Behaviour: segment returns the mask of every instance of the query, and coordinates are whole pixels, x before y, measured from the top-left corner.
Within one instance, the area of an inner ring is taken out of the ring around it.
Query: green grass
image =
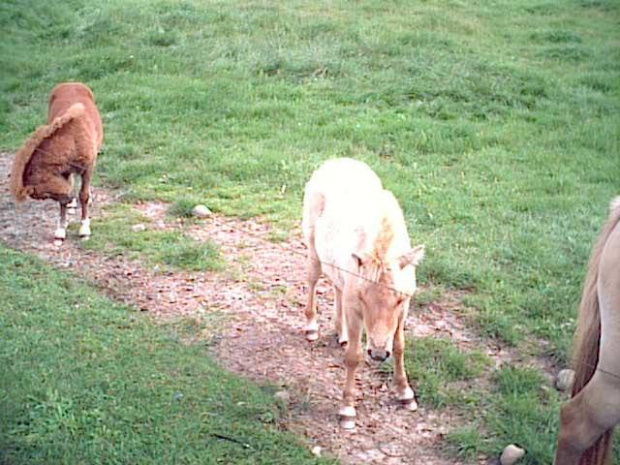
[[[463,381],[471,381],[482,375],[485,367],[489,365],[489,358],[477,351],[465,351],[458,348],[451,340],[426,337],[417,339],[411,344],[406,362],[407,373],[416,384],[416,392],[420,401],[435,408],[443,407],[449,404],[476,404],[478,395],[469,383],[464,387]]]
[[[223,269],[224,261],[219,252],[217,245],[210,241],[200,243],[194,240],[180,232],[155,229],[148,219],[138,214],[127,204],[116,204],[105,208],[102,217],[96,220],[97,233],[89,241],[81,243],[82,247],[104,253],[112,256],[123,255],[129,258],[137,259],[142,258],[152,266],[166,266],[194,271],[218,271]],[[142,224],[147,228],[142,231],[133,231],[132,226]]]
[[[185,325],[157,326],[147,317],[110,301],[74,278],[60,273],[34,259],[0,246],[0,300],[3,304],[0,320],[0,364],[3,368],[0,384],[0,462],[37,464],[188,463],[221,464],[315,464],[332,462],[313,458],[308,449],[279,427],[286,414],[273,398],[274,389],[261,388],[243,379],[226,373],[209,358],[201,345],[184,343]]]
[[[56,82],[81,79],[94,87],[106,126],[106,145],[98,165],[97,182],[125,190],[127,199],[158,199],[177,203],[182,213],[185,203],[203,203],[216,212],[243,217],[261,215],[288,227],[299,219],[303,184],[324,158],[350,156],[369,162],[402,203],[414,242],[427,245],[427,258],[420,270],[420,281],[442,289],[467,290],[466,305],[480,334],[522,347],[539,337],[551,342],[546,348],[521,347],[528,352],[543,352],[561,364],[566,363],[587,256],[613,195],[618,193],[620,134],[620,5],[617,0],[496,0],[313,2],[139,0],[135,2],[82,0],[4,2],[0,7],[0,30],[5,39],[0,45],[0,148],[13,151],[45,117],[47,94]],[[514,421],[530,429],[526,439],[534,441],[532,463],[549,463],[554,431],[539,431],[522,409],[513,409]],[[117,243],[119,253],[128,250],[147,258],[159,255],[164,239],[136,244]],[[525,396],[525,406],[551,418],[557,414],[557,403],[538,405],[536,396]],[[489,417],[482,438],[497,446],[504,433]],[[428,396],[451,400],[438,390],[448,375],[442,372]],[[499,415],[499,391],[488,392],[487,406]],[[192,255],[183,253],[171,261],[184,262]]]

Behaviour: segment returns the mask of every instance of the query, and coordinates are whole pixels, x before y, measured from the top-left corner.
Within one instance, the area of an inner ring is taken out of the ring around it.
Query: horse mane
[[[388,215],[387,215],[382,218],[380,231],[374,242],[371,254],[374,259],[382,264],[386,260],[390,247],[394,239],[395,234],[392,222]]]
[[[576,396],[588,383],[594,374],[597,366],[600,346],[601,328],[601,321],[597,288],[598,270],[604,248],[609,237],[616,226],[620,221],[620,196],[611,201],[609,217],[600,234],[592,252],[585,281],[581,302],[579,308],[579,313],[573,358],[573,364],[575,368],[575,379],[572,391],[572,397]],[[604,464],[608,456],[611,444],[612,431],[610,429],[600,437],[583,455],[579,463],[584,465],[589,464]]]
[[[81,103],[75,103],[65,112],[56,118],[49,124],[40,126],[28,140],[27,140],[16,154],[12,167],[10,178],[10,191],[18,202],[24,201],[30,193],[30,188],[24,185],[24,173],[35,152],[42,142],[51,137],[72,120],[79,117],[85,113],[85,106]]]

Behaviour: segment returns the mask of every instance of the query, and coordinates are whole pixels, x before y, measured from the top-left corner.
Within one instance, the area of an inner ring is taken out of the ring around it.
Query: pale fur
[[[334,285],[336,296],[336,328],[341,343],[349,343],[345,353],[345,362],[347,366],[347,380],[344,393],[345,403],[341,412],[349,412],[353,405],[353,381],[356,368],[361,356],[361,330],[366,331],[369,354],[377,353],[377,359],[383,359],[393,351],[395,360],[394,380],[401,400],[413,403],[413,394],[406,378],[403,361],[404,338],[403,327],[410,301],[416,287],[415,267],[424,256],[423,246],[412,249],[402,210],[392,193],[384,189],[378,176],[363,162],[344,158],[327,161],[314,172],[305,189],[302,229],[308,249],[308,268],[309,290],[306,312],[306,329],[309,341],[316,339],[317,328],[314,291],[318,276],[322,270]],[[343,415],[346,427],[350,427],[350,417]]]
[[[620,422],[620,359],[618,355],[620,348],[620,196],[612,201],[608,220],[604,226],[593,249],[580,306],[574,357],[576,375],[572,393],[573,399],[562,408],[561,424],[555,463],[559,465],[601,465],[609,462],[613,427]]]
[[[411,249],[410,241],[401,209],[391,192],[384,190],[381,181],[367,165],[356,160],[344,158],[327,161],[314,173],[306,187],[302,227],[305,239],[309,243],[313,228],[315,249],[323,265],[323,271],[335,285],[344,288],[345,280],[355,278],[342,270],[352,270],[354,266],[352,254],[371,256],[386,263],[394,260]],[[412,293],[415,289],[415,271],[411,267],[398,274],[399,279],[395,286],[399,290],[406,293]],[[381,235],[387,232],[393,232],[393,238],[385,243],[377,243]],[[344,179],[340,173],[347,173]]]

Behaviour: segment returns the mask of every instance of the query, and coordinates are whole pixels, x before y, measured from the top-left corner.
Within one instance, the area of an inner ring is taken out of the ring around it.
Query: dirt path
[[[70,236],[60,248],[52,243],[58,207],[51,202],[28,202],[16,206],[10,197],[7,178],[12,158],[0,154],[0,240],[13,248],[33,253],[60,268],[68,268],[84,276],[113,298],[163,318],[184,315],[200,317],[209,314],[224,314],[226,319],[212,349],[223,367],[247,377],[280,385],[287,394],[290,414],[289,428],[305,436],[310,447],[318,446],[337,456],[346,464],[451,464],[460,463],[437,454],[444,434],[461,421],[449,410],[434,411],[423,408],[412,414],[394,404],[389,378],[375,366],[365,365],[358,376],[358,424],[354,432],[344,432],[338,426],[336,417],[344,374],[341,348],[336,344],[331,317],[331,287],[321,281],[318,291],[322,333],[319,340],[311,346],[302,335],[303,307],[305,299],[303,246],[297,233],[294,239],[282,244],[268,242],[270,227],[255,221],[243,221],[214,216],[200,223],[186,226],[184,230],[197,240],[209,239],[216,243],[229,264],[229,270],[221,273],[173,271],[158,272],[122,257],[109,257],[81,248],[75,236]],[[450,296],[445,301],[431,305],[423,312],[412,312],[407,323],[409,338],[439,334],[449,337],[465,346],[478,344],[451,310],[460,304],[458,296]],[[152,221],[149,228],[174,228],[175,224],[165,219],[166,204],[144,203],[135,207]],[[95,188],[92,232],[97,235],[97,217],[102,214],[101,207],[115,201],[113,192]]]

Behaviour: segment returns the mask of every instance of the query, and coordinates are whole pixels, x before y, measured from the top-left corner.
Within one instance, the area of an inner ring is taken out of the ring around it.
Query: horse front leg
[[[342,302],[342,298],[343,292],[334,284],[334,290],[335,298],[334,302],[335,322],[336,330],[338,341],[341,347],[345,347],[347,344],[349,339],[346,318],[344,314]]]
[[[343,404],[339,411],[340,426],[345,429],[349,430],[355,428],[355,419],[356,415],[355,406],[355,379],[357,368],[363,357],[362,352],[361,337],[363,325],[361,318],[356,312],[354,308],[352,308],[344,301],[344,310],[347,320],[349,340],[345,351],[344,358],[346,370],[346,375],[345,384],[343,392]]]
[[[413,390],[409,385],[405,368],[404,363],[405,337],[404,336],[404,314],[399,321],[394,340],[394,367],[395,365],[393,381],[396,388],[397,398],[405,409],[412,411],[416,411],[418,406],[415,400],[415,395]]]
[[[59,242],[65,240],[66,236],[66,229],[68,225],[67,216],[67,202],[59,202],[60,208],[60,212],[57,227],[54,234],[54,239]]]
[[[79,196],[81,208],[81,225],[79,231],[79,236],[82,238],[87,238],[91,236],[90,222],[89,213],[90,185],[93,170],[92,168],[86,170],[82,175],[82,182]]]

